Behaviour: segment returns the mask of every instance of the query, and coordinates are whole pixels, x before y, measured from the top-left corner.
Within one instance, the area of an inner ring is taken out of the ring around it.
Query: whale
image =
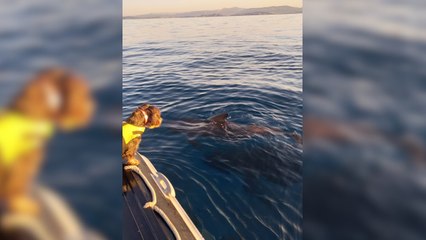
[[[172,121],[168,121],[163,127],[167,128],[171,132],[182,133],[186,135],[190,144],[204,155],[203,160],[208,164],[217,169],[226,172],[231,171],[240,172],[243,176],[245,186],[262,186],[254,183],[259,177],[271,182],[285,186],[289,186],[295,183],[299,183],[301,178],[299,174],[295,174],[301,172],[300,149],[302,142],[302,138],[299,134],[274,127],[255,124],[240,124],[231,121],[228,113],[222,113],[206,119],[185,119]],[[267,141],[259,142],[254,146],[249,139],[254,136],[274,136],[282,134],[288,137],[294,144],[282,144],[282,142],[269,142]],[[252,187],[248,187],[248,191],[257,191]],[[204,137],[211,138],[212,141],[204,139]]]
[[[274,135],[283,134],[293,139],[298,144],[302,144],[303,140],[301,135],[295,132],[289,132],[278,128],[253,124],[241,124],[229,121],[229,113],[222,113],[206,119],[195,119],[179,120],[170,123],[166,126],[170,129],[181,132],[185,132],[191,135],[202,136],[207,136],[225,138],[246,138],[258,135]]]

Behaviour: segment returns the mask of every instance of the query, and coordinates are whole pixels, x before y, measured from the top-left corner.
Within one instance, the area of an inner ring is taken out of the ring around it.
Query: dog
[[[90,89],[84,78],[66,69],[54,67],[40,71],[29,81],[12,101],[0,111],[0,204],[5,212],[35,214],[38,210],[37,204],[30,198],[31,185],[38,172],[43,159],[46,144],[53,134],[55,129],[69,131],[86,126],[90,121],[94,111],[95,105]]]
[[[152,105],[148,104],[143,104],[136,109],[122,124],[122,158],[124,161],[125,165],[139,165],[140,162],[135,157],[142,139],[142,135],[146,128],[152,129],[160,127],[162,123],[161,113],[160,109]]]

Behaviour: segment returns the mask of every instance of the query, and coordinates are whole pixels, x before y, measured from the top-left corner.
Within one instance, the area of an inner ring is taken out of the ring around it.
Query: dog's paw
[[[130,191],[130,187],[126,184],[127,185],[122,185],[122,192],[125,193],[129,192]]]
[[[140,163],[140,161],[136,159],[132,158],[134,159],[129,159],[126,164],[127,165],[131,165],[138,166]]]
[[[9,207],[11,212],[21,214],[31,215],[34,216],[39,214],[40,212],[40,207],[37,202],[36,202],[32,199],[28,197],[16,197],[16,198],[11,199]]]

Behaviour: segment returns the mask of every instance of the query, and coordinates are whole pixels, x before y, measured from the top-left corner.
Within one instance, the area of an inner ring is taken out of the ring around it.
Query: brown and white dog
[[[38,213],[38,208],[29,195],[32,183],[38,172],[43,159],[46,144],[56,128],[68,131],[76,129],[87,125],[91,119],[94,109],[94,101],[86,81],[80,76],[68,70],[60,68],[51,68],[42,71],[35,75],[8,105],[0,111],[0,203],[6,212],[31,213]]]
[[[146,128],[152,129],[160,127],[162,122],[161,112],[159,108],[149,104],[143,104],[136,109],[122,124],[122,158],[126,165],[139,165],[139,161],[135,157],[142,139],[142,135]]]

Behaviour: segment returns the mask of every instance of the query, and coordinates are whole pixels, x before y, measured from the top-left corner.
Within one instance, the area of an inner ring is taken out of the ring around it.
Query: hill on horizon
[[[240,8],[236,7],[230,8],[226,8],[215,10],[209,10],[195,11],[179,13],[154,13],[146,14],[131,16],[125,16],[124,19],[142,19],[165,18],[180,18],[203,17],[210,17],[233,16],[263,15],[291,14],[302,13],[302,8],[287,6],[271,6],[273,7],[251,8]]]

